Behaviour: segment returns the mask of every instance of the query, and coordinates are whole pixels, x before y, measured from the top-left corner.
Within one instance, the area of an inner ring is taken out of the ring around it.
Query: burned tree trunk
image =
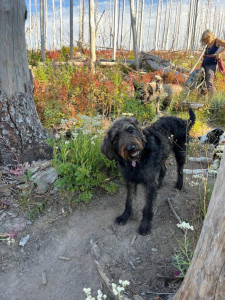
[[[47,135],[40,122],[33,100],[33,88],[31,76],[28,67],[25,38],[25,21],[27,13],[26,9],[25,0],[2,0],[0,3],[0,28],[4,28],[0,33],[0,124],[0,164],[12,164],[35,160],[43,158],[50,158],[52,153],[51,149],[45,142]]]
[[[224,299],[225,291],[225,242],[224,238],[225,234],[225,218],[224,201],[225,179],[225,154],[224,152],[212,196],[209,205],[208,210],[197,246],[196,247],[192,261],[187,273],[181,286],[174,298],[174,300],[178,300],[182,299],[189,300],[196,300],[205,299],[209,300],[214,299]]]

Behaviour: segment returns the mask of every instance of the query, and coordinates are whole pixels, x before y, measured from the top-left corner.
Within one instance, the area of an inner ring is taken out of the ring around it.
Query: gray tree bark
[[[52,32],[53,36],[53,50],[57,49],[56,48],[56,29],[55,14],[55,0],[52,0],[52,6],[53,22],[53,34]]]
[[[70,59],[73,59],[73,0],[70,0]]]
[[[134,5],[134,0],[130,0],[130,7],[131,21],[131,25],[133,36],[133,49],[135,57],[135,65],[137,70],[139,66],[139,59],[138,54],[139,56],[138,41],[137,36],[136,23],[136,19]]]
[[[95,14],[95,5],[94,0],[89,0],[89,18],[90,36],[90,69],[92,73],[95,73],[96,54],[96,45],[95,28],[95,22],[94,18]]]
[[[46,38],[45,33],[45,0],[40,0],[40,25],[41,41],[41,55],[42,61],[45,61],[45,36]]]
[[[180,288],[174,298],[174,300],[178,300],[182,299],[189,300],[215,300],[224,299],[225,291],[225,228],[224,192],[225,190],[225,152],[224,152],[214,188],[209,205],[207,213],[199,239],[194,254],[191,264]]]
[[[0,28],[5,29],[0,31],[0,122],[0,165],[21,163],[34,160],[46,158],[50,158],[52,154],[52,149],[46,145],[45,141],[47,137],[47,133],[43,128],[40,122],[33,100],[33,86],[31,77],[28,66],[25,37],[25,23],[26,9],[25,0],[0,0]]]
[[[112,59],[115,60],[116,60],[117,43],[118,26],[118,4],[117,0],[114,0],[114,19],[113,24],[114,22],[113,29],[113,50]]]

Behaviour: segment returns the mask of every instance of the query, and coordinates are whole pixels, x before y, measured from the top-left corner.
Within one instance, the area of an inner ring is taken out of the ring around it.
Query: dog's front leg
[[[140,225],[138,230],[139,234],[144,235],[148,235],[146,234],[150,233],[151,227],[150,223],[153,216],[153,202],[157,196],[157,185],[155,181],[153,179],[150,184],[146,186],[146,202],[145,206],[143,210],[143,217]]]
[[[133,198],[135,197],[137,189],[137,185],[134,183],[128,182],[126,183],[127,189],[127,196],[126,200],[125,209],[122,215],[117,217],[115,221],[117,222],[115,223],[122,225],[126,224],[127,221],[131,215],[132,211],[132,206]]]

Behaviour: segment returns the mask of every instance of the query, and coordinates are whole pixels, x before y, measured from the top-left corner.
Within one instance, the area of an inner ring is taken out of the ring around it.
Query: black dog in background
[[[165,162],[171,152],[174,152],[177,163],[177,172],[178,176],[176,184],[176,188],[181,190],[183,185],[183,169],[186,158],[186,145],[188,141],[189,132],[194,123],[196,118],[193,109],[189,108],[189,120],[185,120],[175,117],[170,116],[161,118],[152,125],[142,129],[138,124],[137,118],[128,117],[115,120],[107,132],[101,146],[101,152],[110,160],[116,159],[119,169],[126,183],[127,189],[127,195],[125,209],[122,215],[116,218],[116,222],[123,225],[127,222],[132,212],[132,201],[137,189],[137,184],[143,184],[146,189],[146,203],[143,212],[143,217],[139,229],[139,234],[144,235],[150,233],[150,222],[153,216],[152,208],[153,202],[157,195],[157,190],[161,185],[166,172]],[[156,179],[157,173],[159,174],[157,186]]]

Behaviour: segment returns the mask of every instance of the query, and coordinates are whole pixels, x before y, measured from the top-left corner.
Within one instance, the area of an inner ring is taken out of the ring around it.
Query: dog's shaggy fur
[[[156,107],[156,113],[159,114],[160,112],[159,106],[160,102],[160,100],[164,100],[162,102],[163,106],[168,106],[170,103],[174,95],[180,95],[183,91],[187,90],[185,87],[177,84],[164,84],[162,78],[158,75],[156,75],[150,83],[136,82],[133,83],[135,94],[137,98],[137,99],[141,101],[141,103],[146,104],[151,103],[155,101]]]
[[[158,188],[160,187],[166,172],[165,162],[172,150],[174,152],[177,163],[177,170],[178,176],[176,184],[177,189],[182,189],[183,183],[183,168],[186,156],[186,144],[188,140],[188,133],[195,121],[195,114],[190,107],[189,112],[190,117],[189,120],[184,120],[174,117],[162,117],[152,125],[142,129],[139,125],[137,119],[130,117],[123,118],[115,120],[107,132],[101,146],[101,151],[107,158],[111,160],[115,159],[118,163],[119,169],[126,183],[127,189],[127,196],[125,209],[124,213],[116,218],[117,224],[125,224],[129,218],[132,212],[132,201],[136,191],[137,184],[143,184],[146,189],[146,203],[143,212],[143,217],[139,229],[140,235],[147,235],[150,231],[150,222],[153,216],[152,207],[153,201],[157,195],[157,188],[156,177],[159,173],[158,182]]]

